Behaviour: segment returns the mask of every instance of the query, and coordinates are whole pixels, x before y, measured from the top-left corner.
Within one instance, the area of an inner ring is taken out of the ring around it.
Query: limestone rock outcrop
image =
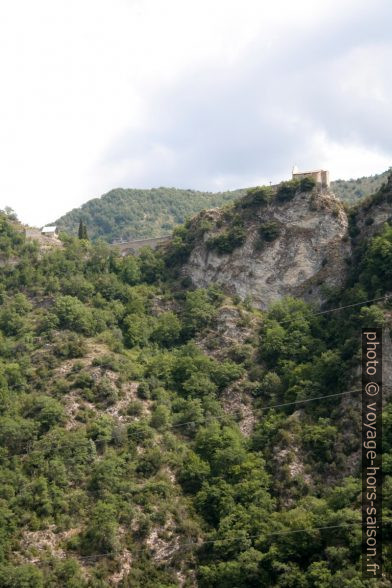
[[[327,288],[341,287],[347,275],[347,259],[351,253],[351,246],[348,234],[348,219],[344,207],[330,190],[315,190],[297,193],[293,199],[281,203],[275,198],[269,204],[238,212],[245,236],[243,243],[229,253],[222,253],[210,246],[212,241],[229,230],[232,219],[223,208],[204,211],[191,221],[194,226],[203,223],[209,227],[193,245],[189,258],[182,269],[183,275],[188,276],[196,287],[205,287],[213,283],[221,285],[225,291],[243,298],[250,297],[257,307],[266,308],[271,303],[289,294],[322,303]],[[262,236],[263,227],[274,226],[274,237],[266,239]]]

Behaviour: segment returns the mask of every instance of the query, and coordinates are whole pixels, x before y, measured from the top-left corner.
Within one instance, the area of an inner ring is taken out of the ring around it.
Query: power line
[[[300,403],[305,403],[323,399],[328,398],[345,395],[360,392],[363,390],[352,390],[349,391],[337,393],[305,399],[297,399],[299,400],[289,402],[272,405],[263,406],[257,408],[261,411],[293,405]],[[199,421],[187,421],[189,422],[176,423],[169,428],[175,428],[191,424],[197,424]],[[213,420],[220,420],[225,418],[229,415],[221,415],[214,417],[215,416],[207,417]]]
[[[258,411],[263,411],[268,410],[312,402],[329,398],[337,397],[362,392],[362,389],[357,389],[348,391],[313,397],[304,399],[298,399],[294,401],[258,407]],[[52,447],[56,449],[67,448],[73,449],[69,445],[69,443],[61,444],[53,442],[52,444],[37,448],[31,447],[31,444],[27,444],[22,447],[25,449],[30,449],[29,453],[35,450],[43,451]],[[189,425],[198,424],[202,424],[196,420],[191,421],[186,421],[174,424],[166,427],[166,430],[170,430]],[[227,414],[215,415],[205,416],[201,419],[205,422],[217,420],[223,420],[231,416]],[[95,440],[86,438],[86,441],[91,441],[96,445],[109,443],[111,441],[97,439]],[[128,424],[136,423],[141,421],[135,420]],[[45,439],[39,439],[38,442],[42,441],[45,445]],[[383,388],[388,390],[389,386],[384,385]]]
[[[244,540],[270,539],[270,537],[288,535],[300,533],[311,533],[315,531],[319,531],[344,528],[358,527],[362,527],[368,524],[356,521],[355,522],[336,525],[327,525],[316,527],[304,528],[270,532],[264,536],[262,531],[253,535],[236,535],[225,538],[217,538],[209,540],[199,541],[198,542],[194,541],[182,544],[179,549],[176,550],[176,553],[186,548],[199,548],[204,545],[212,545],[219,543],[232,541],[237,539]],[[121,554],[117,551],[115,551],[98,554],[83,556],[74,556],[79,560],[92,560],[104,557],[117,556]],[[146,547],[134,549],[130,548],[128,550],[131,554],[135,553],[146,552]],[[392,519],[382,520],[382,525],[387,524],[392,522]],[[73,554],[69,555],[59,556],[59,559],[65,559],[73,556]]]
[[[328,398],[345,395],[362,391],[360,390],[356,390],[345,392],[305,399],[299,399],[295,401],[262,407],[258,407],[260,411],[276,408],[280,408],[301,403],[305,403]],[[325,310],[314,313],[310,316],[317,316],[365,304],[382,300],[386,302],[390,301],[391,295],[384,294],[384,296],[365,300],[352,304]],[[165,429],[172,429],[193,424],[198,424],[198,421],[193,420],[172,425]],[[222,416],[208,417],[204,417],[204,420],[212,419],[219,420],[225,419],[228,415],[220,415]],[[291,321],[296,320],[294,316],[284,321],[279,321],[276,319],[281,325]],[[97,444],[101,443],[105,444],[108,441],[102,440],[95,440],[94,443]],[[24,448],[30,447],[30,444],[25,444]]]
[[[384,296],[376,298],[360,301],[356,303],[351,304],[333,308],[322,311],[314,312],[309,315],[312,317],[326,314],[362,305],[383,300],[387,303],[391,298],[392,295],[385,294]],[[285,324],[292,321],[298,318],[294,316],[281,322],[279,319],[272,319],[277,321],[280,325]]]

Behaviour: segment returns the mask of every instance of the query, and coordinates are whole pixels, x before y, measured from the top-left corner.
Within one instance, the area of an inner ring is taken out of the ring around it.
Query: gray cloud
[[[143,171],[125,173],[121,180],[124,186],[148,186],[165,185],[213,190],[219,181],[226,187],[243,186],[254,180],[275,180],[288,174],[292,163],[317,165],[322,154],[317,139],[322,133],[329,141],[342,144],[347,142],[375,149],[392,156],[392,83],[388,72],[392,51],[390,32],[392,5],[387,1],[359,3],[356,14],[337,14],[323,25],[305,32],[293,30],[290,35],[278,39],[271,49],[266,49],[264,38],[255,43],[241,62],[229,67],[212,67],[190,72],[176,84],[151,97],[149,125],[138,132],[127,132],[112,145],[105,158],[106,166],[122,163],[125,168],[133,169],[132,162],[139,159],[143,164]],[[370,76],[370,88],[363,87]]]

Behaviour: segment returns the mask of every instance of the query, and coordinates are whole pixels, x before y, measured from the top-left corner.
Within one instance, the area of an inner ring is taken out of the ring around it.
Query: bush
[[[162,464],[162,451],[158,448],[154,448],[145,452],[139,459],[138,464],[136,468],[136,472],[144,476],[149,477],[155,475],[158,471]]]
[[[125,317],[124,322],[125,331],[124,336],[126,345],[130,347],[144,347],[148,342],[152,328],[150,317],[145,316],[140,316],[136,314],[130,314]]]
[[[165,347],[170,347],[178,341],[181,329],[181,324],[178,318],[173,312],[169,311],[161,314],[158,317],[156,326],[151,335],[151,340],[156,342]]]
[[[329,425],[329,419],[320,418],[317,424],[311,425],[305,425],[303,429],[303,442],[306,449],[311,450],[320,461],[331,461],[333,458],[333,453],[332,451],[336,438],[337,431],[336,426]]]
[[[24,414],[23,416],[34,419],[40,423],[41,432],[47,432],[52,427],[57,424],[62,424],[65,420],[65,412],[63,407],[56,399],[46,396],[36,396],[28,399],[24,409]]]
[[[371,240],[368,245],[362,261],[362,274],[360,278],[363,283],[367,286],[370,292],[378,292],[382,293],[392,289],[392,227],[385,225],[382,233]]]
[[[297,180],[291,180],[286,182],[282,182],[279,186],[277,192],[277,199],[282,202],[291,200],[295,196],[300,185],[300,182]]]
[[[127,431],[128,438],[136,444],[142,444],[147,441],[153,437],[153,432],[146,422],[140,420],[133,423],[131,423],[128,428]]]
[[[246,239],[246,231],[240,218],[237,218],[233,220],[232,226],[215,237],[213,237],[207,241],[207,247],[212,250],[216,250],[219,254],[225,254],[230,253],[242,245],[243,245]]]
[[[204,481],[206,480],[210,473],[210,467],[208,463],[204,461],[196,454],[192,451],[188,451],[186,457],[179,473],[179,482],[185,491],[195,493],[199,491]]]
[[[164,405],[158,405],[154,411],[152,415],[150,423],[152,427],[158,430],[164,430],[168,425],[170,421],[170,411],[168,407]]]
[[[299,184],[299,188],[301,192],[305,192],[312,191],[316,185],[316,180],[315,182],[314,178],[309,176],[310,177],[305,177],[301,179]]]
[[[274,240],[279,236],[280,232],[280,228],[277,222],[273,221],[270,221],[265,223],[260,227],[259,232],[261,238],[265,241],[270,242]]]
[[[94,331],[93,317],[90,309],[83,304],[79,299],[72,296],[61,296],[56,300],[55,307],[55,311],[60,323],[60,327],[85,334],[86,335],[92,335]]]
[[[129,416],[140,416],[143,412],[143,407],[144,407],[143,403],[139,400],[134,400],[129,403],[126,411]]]
[[[118,550],[119,544],[117,537],[117,526],[115,508],[110,504],[100,501],[96,505],[92,513],[89,524],[81,540],[81,550],[84,555],[96,553],[112,553]]]
[[[44,588],[44,578],[41,570],[37,569],[35,565],[25,564],[23,565],[13,566],[9,565],[0,567],[0,585],[4,588]]]
[[[128,284],[132,286],[138,284],[141,278],[141,273],[138,261],[134,256],[128,255],[123,259],[121,266],[121,275],[123,280]]]
[[[62,358],[70,359],[83,357],[87,351],[87,347],[83,338],[75,333],[73,332],[62,332],[56,341],[54,349],[54,353],[58,356]]]
[[[184,329],[187,335],[194,335],[199,330],[210,324],[216,313],[216,308],[211,302],[211,296],[208,290],[204,289],[200,289],[187,293],[184,312]]]
[[[118,393],[117,389],[108,378],[102,378],[94,387],[94,398],[95,402],[101,403],[105,405],[111,405],[115,403],[118,399]]]
[[[267,187],[263,186],[259,186],[248,189],[245,197],[241,199],[238,203],[242,208],[256,207],[268,204],[271,201],[273,194],[271,189]]]

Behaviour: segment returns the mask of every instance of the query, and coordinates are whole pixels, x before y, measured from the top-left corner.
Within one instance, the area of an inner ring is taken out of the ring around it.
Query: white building
[[[46,226],[42,228],[41,233],[43,235],[52,237],[56,237],[57,235],[57,227],[55,226]]]

